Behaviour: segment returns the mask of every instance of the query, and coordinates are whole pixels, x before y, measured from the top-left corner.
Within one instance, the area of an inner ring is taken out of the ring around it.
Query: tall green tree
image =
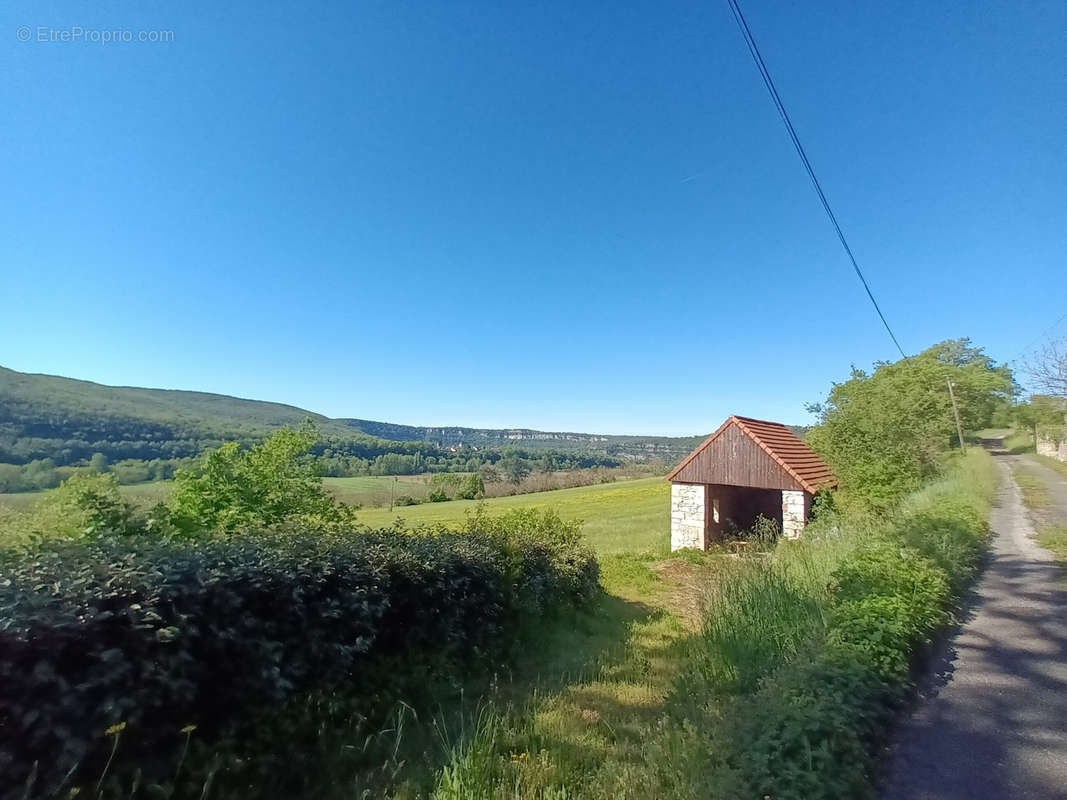
[[[169,507],[173,524],[183,533],[212,532],[228,534],[286,524],[315,527],[354,524],[353,511],[336,501],[325,489],[310,450],[316,444],[317,434],[314,426],[306,425],[299,429],[286,428],[277,431],[261,444],[243,450],[237,442],[229,442],[206,455],[196,467],[178,472],[175,477],[176,485]]]
[[[1014,421],[1032,432],[1036,441],[1040,439],[1049,440],[1058,446],[1067,436],[1067,398],[1048,395],[1032,395],[1028,401],[1020,403],[1013,407]]]
[[[525,477],[529,474],[531,470],[528,462],[517,455],[513,453],[501,459],[498,465],[500,469],[510,482],[516,485],[520,484]]]
[[[460,488],[459,496],[463,499],[476,499],[484,497],[485,491],[484,482],[481,475],[475,471],[466,476],[463,483]]]
[[[966,338],[938,343],[917,356],[877,365],[872,374],[853,368],[848,380],[833,387],[826,401],[808,408],[820,415],[821,421],[807,436],[809,444],[831,465],[843,488],[863,499],[871,507],[885,510],[927,478],[940,470],[956,431],[947,381],[952,381],[964,431],[973,431],[987,426],[999,404],[1012,395],[1012,371],[996,364]]]

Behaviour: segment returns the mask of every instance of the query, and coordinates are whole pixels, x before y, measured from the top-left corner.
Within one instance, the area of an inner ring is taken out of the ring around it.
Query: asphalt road
[[[882,800],[1067,800],[1067,585],[1064,571],[1032,540],[1033,530],[1010,470],[1018,456],[997,456],[1003,480],[990,522],[995,534],[992,558],[977,587],[967,618],[949,643],[924,686],[914,714],[897,730],[889,757]],[[1056,473],[1048,469],[1048,480],[1064,483]]]

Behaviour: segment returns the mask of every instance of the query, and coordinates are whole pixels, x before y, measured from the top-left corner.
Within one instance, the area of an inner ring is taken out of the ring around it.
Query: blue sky
[[[850,368],[896,355],[830,228],[723,2],[404,2],[314,4],[127,2],[20,2],[0,9],[0,271],[0,365],[112,383],[204,390],[291,403],[323,413],[408,423],[530,427],[620,433],[694,434],[710,431],[730,412],[803,423],[805,402],[820,399]],[[910,353],[949,337],[968,336],[1007,361],[1066,311],[1067,195],[1067,4],[1060,2],[857,3],[744,1],[746,15],[835,211],[899,339]],[[85,30],[173,30],[170,43],[46,41],[78,26]]]

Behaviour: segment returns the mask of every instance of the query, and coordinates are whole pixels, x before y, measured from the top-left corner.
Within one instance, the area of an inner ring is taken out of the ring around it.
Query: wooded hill
[[[0,367],[0,462],[23,464],[38,459],[51,459],[57,465],[79,464],[102,452],[110,461],[188,458],[230,440],[249,442],[260,440],[277,428],[298,425],[310,418],[318,428],[325,449],[359,458],[374,458],[388,453],[434,455],[456,446],[499,449],[508,446],[524,450],[550,451],[629,459],[655,457],[671,462],[690,451],[702,437],[643,437],[544,432],[524,429],[502,430],[449,427],[438,428],[409,426],[355,419],[334,419],[289,405],[200,392],[111,386],[57,376],[23,373]]]

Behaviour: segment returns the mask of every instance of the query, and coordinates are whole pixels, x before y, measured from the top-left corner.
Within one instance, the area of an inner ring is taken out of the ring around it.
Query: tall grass
[[[1049,524],[1040,528],[1037,533],[1037,540],[1039,544],[1049,550],[1059,562],[1067,563],[1067,525],[1057,524]]]
[[[828,620],[823,597],[791,579],[787,572],[772,562],[750,561],[727,573],[709,594],[709,606],[715,610],[707,615],[700,635],[694,644],[700,655],[694,659],[695,672],[685,679],[685,693],[694,692],[693,680],[698,679],[704,683],[702,690],[734,694],[752,691],[761,679],[780,665],[794,658],[811,640],[824,635]]]
[[[1051,468],[1065,477],[1067,477],[1067,463],[1051,457],[1042,455],[1035,455],[1031,458],[1038,463],[1043,464]]]
[[[796,798],[864,797],[872,794],[871,769],[884,724],[910,685],[911,671],[928,650],[938,629],[945,625],[979,567],[987,539],[986,519],[996,480],[990,456],[978,450],[953,462],[946,476],[909,496],[889,517],[879,519],[860,515],[830,515],[812,526],[800,542],[783,542],[766,563],[743,567],[731,582],[712,593],[706,622],[692,649],[693,670],[680,681],[674,697],[675,718],[681,721],[666,738],[675,763],[685,764],[660,796],[718,796]]]
[[[1031,453],[1035,451],[1035,445],[1033,433],[1029,430],[1021,430],[1017,429],[1012,431],[1003,438],[1003,445],[1005,449],[1012,453],[1018,454],[1025,453]]]
[[[853,511],[825,514],[797,541],[784,541],[768,556],[739,559],[708,589],[703,624],[671,651],[675,676],[661,713],[653,714],[625,734],[602,734],[619,752],[590,747],[589,734],[545,735],[545,706],[530,707],[526,721],[490,715],[475,735],[454,752],[451,763],[439,774],[434,800],[468,797],[540,800],[547,798],[660,798],[725,797],[812,800],[873,795],[872,767],[888,721],[909,687],[911,674],[975,577],[987,540],[985,521],[997,478],[989,455],[976,450],[954,459],[945,476],[908,497],[889,517],[875,517]],[[509,758],[509,747],[526,746],[535,762]]]

